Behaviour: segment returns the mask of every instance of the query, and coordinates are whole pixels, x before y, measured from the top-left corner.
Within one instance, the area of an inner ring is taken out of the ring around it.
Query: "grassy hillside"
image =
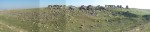
[[[5,11],[1,11],[0,16],[0,32],[11,32],[9,31],[14,32],[12,31],[17,32],[22,32],[20,31],[27,32],[118,32],[129,31],[135,28],[136,27],[147,24],[147,23],[150,22],[141,16],[145,15],[147,14],[143,11],[139,9],[131,9],[115,8],[107,8],[107,10],[98,10],[92,11],[82,10],[82,11],[77,9],[75,10],[70,10],[60,9],[56,9],[40,8],[32,8],[34,9],[29,9],[13,10]]]

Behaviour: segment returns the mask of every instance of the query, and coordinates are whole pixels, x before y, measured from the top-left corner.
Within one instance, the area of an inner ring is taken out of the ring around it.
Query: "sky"
[[[16,9],[29,8],[34,8],[43,7],[47,7],[49,5],[63,5],[61,4],[70,5],[78,6],[83,5],[95,5],[93,6],[99,5],[103,5],[101,6],[108,5],[121,5],[125,7],[127,4],[130,8],[134,8],[145,9],[150,9],[150,3],[149,5],[150,1],[150,0],[0,0],[0,10],[5,9]]]
[[[39,7],[39,0],[0,0],[0,9],[3,10],[13,9],[17,9],[30,8],[35,8]]]

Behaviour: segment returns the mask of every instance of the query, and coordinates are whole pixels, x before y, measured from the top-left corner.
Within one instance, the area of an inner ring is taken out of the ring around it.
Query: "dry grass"
[[[26,30],[30,32],[118,32],[127,31],[135,27],[135,26],[139,26],[139,24],[142,24],[147,22],[141,19],[144,19],[140,16],[144,15],[144,12],[143,14],[139,14],[143,12],[137,11],[137,9],[123,9],[117,8],[115,9],[111,8],[107,9],[110,11],[101,10],[97,10],[93,12],[84,10],[83,11],[79,10],[70,10],[60,9],[56,9],[40,8],[33,8],[35,9],[31,9],[15,10],[10,10],[6,12],[5,13],[7,14],[0,15],[0,20],[4,20],[1,22],[5,22],[9,24],[7,25],[10,25]],[[111,15],[114,13],[122,12],[126,12],[126,10],[129,11],[134,14],[138,16],[139,17],[127,17],[121,14]]]

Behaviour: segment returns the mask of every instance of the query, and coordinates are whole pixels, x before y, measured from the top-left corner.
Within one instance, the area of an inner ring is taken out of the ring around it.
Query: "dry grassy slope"
[[[21,29],[31,32],[115,32],[128,31],[132,30],[132,28],[139,26],[144,23],[146,23],[146,21],[142,20],[144,18],[140,17],[145,14],[146,13],[144,13],[141,11],[137,9],[129,9],[113,8],[108,8],[108,11],[104,11],[106,10],[102,11],[96,10],[92,15],[92,13],[87,11],[73,10],[69,11],[71,10],[58,9],[60,10],[56,9],[50,9],[52,10],[45,8],[35,8],[33,9],[16,10],[11,10],[6,12],[8,13],[1,15],[0,19],[4,21],[1,21],[9,24],[7,25],[13,25],[11,26],[19,27],[19,29]],[[138,16],[139,17],[126,17],[123,15],[117,13],[119,12],[125,12],[128,11]],[[115,13],[115,16],[111,14]],[[7,18],[8,16],[8,20]]]
[[[150,23],[146,23],[146,24],[138,26],[139,27],[132,28],[134,29],[127,31],[130,32],[150,32]]]

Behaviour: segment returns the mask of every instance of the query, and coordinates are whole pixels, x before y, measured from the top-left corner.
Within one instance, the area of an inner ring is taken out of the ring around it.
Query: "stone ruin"
[[[63,9],[67,6],[65,5],[48,5],[48,8],[53,9]]]
[[[129,9],[128,5],[126,5],[126,9]]]
[[[73,10],[77,8],[80,10],[106,10],[106,8],[123,8],[122,5],[116,5],[118,6],[114,5],[110,5],[100,6],[101,5],[96,6],[88,5],[89,6],[81,5],[80,7],[76,7],[71,5],[70,6],[62,5],[48,5],[48,8],[53,9],[65,9],[67,7],[68,10]],[[128,5],[124,8],[129,9]]]
[[[106,8],[123,8],[122,5],[116,5],[118,6],[114,5],[105,5]]]
[[[109,7],[116,8],[116,6],[114,5],[105,5],[106,8],[111,8]]]

